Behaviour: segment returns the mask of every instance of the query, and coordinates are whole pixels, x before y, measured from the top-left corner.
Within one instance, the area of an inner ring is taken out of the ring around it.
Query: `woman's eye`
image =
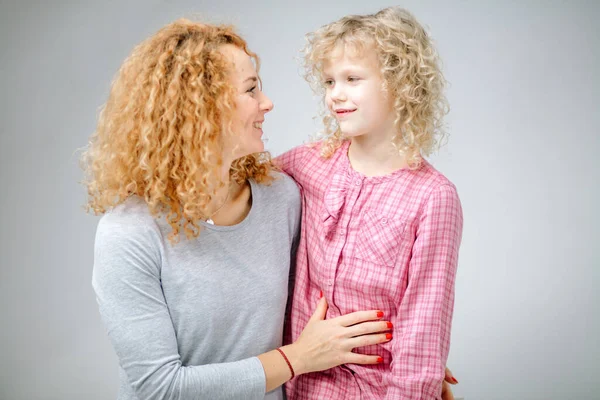
[[[257,86],[254,86],[248,90],[247,91],[248,93],[255,94],[256,92]]]

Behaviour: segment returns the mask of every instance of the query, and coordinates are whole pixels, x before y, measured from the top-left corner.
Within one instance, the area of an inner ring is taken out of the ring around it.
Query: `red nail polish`
[[[389,340],[391,340],[393,336],[392,334],[388,333],[386,335],[386,339]]]
[[[378,311],[377,313],[377,317],[380,318],[382,318],[384,314],[382,311]]]
[[[323,291],[321,290],[319,295],[319,299],[321,299],[323,296]]]
[[[380,357],[377,359],[377,363],[383,363],[383,359],[384,358]]]
[[[457,384],[458,384],[458,382],[456,378],[454,377],[451,378],[454,383]]]
[[[393,328],[393,324],[391,322],[387,322],[387,328],[389,329]]]

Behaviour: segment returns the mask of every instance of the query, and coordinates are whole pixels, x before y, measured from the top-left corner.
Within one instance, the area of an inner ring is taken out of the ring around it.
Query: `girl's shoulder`
[[[422,164],[418,170],[418,171],[424,182],[434,187],[446,185],[454,186],[454,185],[449,178],[445,176],[442,172],[437,169],[427,160],[423,159]]]
[[[441,172],[434,167],[431,163],[424,159],[423,158],[423,163],[414,173],[415,179],[412,179],[412,191],[420,197],[423,202],[427,202],[437,195],[441,195],[447,198],[452,198],[452,201],[459,201],[457,189],[453,182]]]

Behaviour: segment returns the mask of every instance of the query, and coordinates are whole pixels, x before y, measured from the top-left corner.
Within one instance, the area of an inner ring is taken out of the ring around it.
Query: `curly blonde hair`
[[[369,15],[351,15],[324,26],[306,36],[307,43],[303,50],[305,78],[316,93],[325,97],[325,88],[322,77],[324,64],[328,61],[333,50],[340,44],[359,53],[368,49],[375,48],[384,82],[384,89],[393,99],[393,107],[395,114],[395,123],[397,130],[392,143],[405,158],[411,168],[417,168],[422,162],[421,154],[428,155],[439,145],[445,136],[443,117],[448,111],[448,104],[444,95],[445,80],[441,71],[439,58],[426,31],[408,11],[398,7],[390,7]],[[322,110],[324,133],[318,140],[322,140],[320,148],[322,156],[329,157],[337,150],[345,139],[335,120],[327,110]]]
[[[100,114],[97,126],[81,159],[86,176],[85,184],[88,192],[87,210],[100,215],[135,194],[145,200],[153,216],[163,212],[172,229],[169,239],[176,242],[182,229],[188,238],[197,237],[200,231],[198,221],[207,218],[207,207],[222,184],[216,188],[208,185],[220,176],[223,165],[223,135],[230,131],[235,110],[236,90],[230,82],[231,63],[219,50],[222,45],[231,44],[245,51],[254,61],[258,72],[259,62],[257,55],[249,50],[246,43],[231,26],[202,24],[185,19],[180,19],[166,26],[134,48],[130,56],[125,60],[112,83],[109,97]],[[261,183],[270,183],[272,166],[269,152],[247,155],[233,162],[229,178],[241,184],[250,177]]]

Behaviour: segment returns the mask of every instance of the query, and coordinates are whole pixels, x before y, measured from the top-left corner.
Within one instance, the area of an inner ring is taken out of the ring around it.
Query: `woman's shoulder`
[[[149,223],[153,218],[146,202],[141,197],[133,195],[129,197],[106,212],[102,217],[100,221],[109,224],[117,224],[124,223],[128,224],[133,222],[144,223]]]
[[[104,214],[100,220],[97,227],[94,245],[93,285],[97,293],[113,290],[116,285],[115,281],[136,281],[141,277],[159,276],[163,258],[164,245],[160,231],[145,202],[140,198],[130,197]]]
[[[153,242],[160,239],[161,235],[156,218],[151,213],[146,202],[138,196],[132,196],[108,211],[101,217],[97,227],[96,240],[123,241],[139,240],[143,239]]]
[[[289,175],[284,172],[278,171],[271,171],[272,181],[266,185],[262,185],[263,189],[267,191],[272,197],[278,197],[282,196],[285,198],[300,199],[300,194],[299,189],[296,183]]]

